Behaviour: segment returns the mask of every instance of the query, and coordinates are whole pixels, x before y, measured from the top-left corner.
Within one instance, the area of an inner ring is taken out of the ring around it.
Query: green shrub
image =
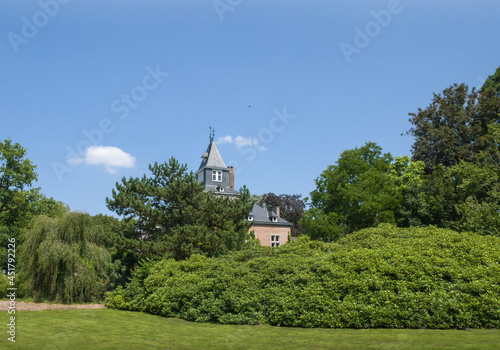
[[[107,306],[116,308],[138,310],[169,317],[179,317],[190,321],[236,324],[254,324],[263,323],[282,326],[307,327],[373,328],[431,328],[500,327],[500,238],[433,228],[400,229],[387,224],[354,233],[334,243],[311,241],[305,237],[276,249],[259,247],[254,251],[244,251],[218,258],[208,258],[196,255],[185,261],[164,260],[141,269],[128,286],[107,295]]]
[[[5,298],[8,293],[7,288],[9,288],[9,282],[10,282],[7,275],[3,273],[0,273],[0,298]]]

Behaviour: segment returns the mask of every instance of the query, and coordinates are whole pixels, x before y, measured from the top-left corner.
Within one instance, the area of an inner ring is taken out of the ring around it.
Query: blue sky
[[[117,1],[40,0],[0,3],[0,139],[10,138],[29,149],[28,156],[36,165],[42,192],[66,203],[74,210],[109,214],[104,201],[121,177],[139,177],[148,172],[148,164],[167,161],[172,156],[196,171],[208,144],[209,126],[215,127],[218,147],[226,163],[237,167],[236,186],[246,185],[255,194],[270,192],[308,195],[314,188],[314,179],[345,150],[373,141],[395,156],[410,154],[412,137],[400,135],[410,128],[408,113],[429,105],[433,92],[439,92],[454,83],[465,83],[476,87],[500,65],[500,1],[395,1],[262,1],[258,0],[158,1]]]

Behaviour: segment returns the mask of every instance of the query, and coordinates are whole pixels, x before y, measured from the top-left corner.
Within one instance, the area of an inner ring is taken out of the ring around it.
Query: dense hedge
[[[500,238],[433,228],[419,228],[401,229],[388,225],[382,225],[377,228],[365,229],[333,243],[324,243],[303,238],[277,249],[259,248],[213,259],[195,256],[186,261],[165,260],[158,263],[144,265],[125,289],[120,289],[107,295],[107,306],[122,309],[137,310],[199,322],[214,322],[234,324],[254,324],[263,323],[282,326],[371,328],[376,327],[403,328],[431,328],[500,327]]]

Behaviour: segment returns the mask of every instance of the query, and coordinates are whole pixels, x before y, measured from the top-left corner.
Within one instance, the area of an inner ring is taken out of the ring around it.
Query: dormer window
[[[251,215],[248,216],[248,221],[251,222],[254,220],[253,216]]]
[[[217,182],[222,182],[222,171],[214,170],[212,172],[212,181]]]
[[[268,218],[273,222],[278,222],[278,216],[272,211],[268,211]]]

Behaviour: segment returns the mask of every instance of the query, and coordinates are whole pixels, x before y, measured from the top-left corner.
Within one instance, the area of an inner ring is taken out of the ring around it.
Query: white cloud
[[[233,139],[232,136],[231,136],[227,135],[229,136],[225,136],[218,138],[219,139],[215,142],[218,144],[233,143]]]
[[[224,136],[219,138],[216,143],[219,144],[230,143],[235,145],[237,149],[240,149],[244,147],[251,146],[255,147],[258,150],[262,151],[266,151],[267,149],[265,146],[261,145],[259,139],[255,138],[246,137],[239,135],[233,138],[234,137],[227,135],[229,136]]]
[[[254,146],[259,150],[263,151],[267,150],[267,148],[261,145],[259,140],[256,138],[252,138],[244,137],[240,135],[238,135],[234,140],[235,146],[239,149],[246,146]]]
[[[106,146],[92,146],[86,149],[86,153],[84,158],[72,158],[70,161],[75,164],[78,164],[84,162],[87,164],[96,165],[104,165],[105,169],[110,173],[116,173],[119,168],[133,168],[135,165],[135,157],[134,157],[120,149],[121,148]]]

